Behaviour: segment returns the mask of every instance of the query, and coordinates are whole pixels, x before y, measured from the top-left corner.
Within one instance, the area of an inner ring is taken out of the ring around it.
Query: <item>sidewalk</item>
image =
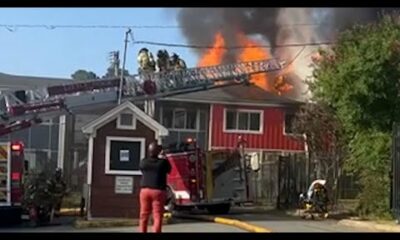
[[[343,212],[337,212],[329,214],[329,219],[337,220],[338,225],[350,227],[355,228],[359,228],[361,232],[363,229],[367,229],[380,232],[400,232],[400,225],[395,223],[394,221],[383,221],[379,222],[373,221],[359,220],[352,218],[347,214]],[[271,214],[280,215],[284,215],[294,217],[300,217],[300,212],[297,210],[289,210],[285,211],[273,210],[266,208],[258,206],[244,208],[251,212],[267,212]],[[246,211],[246,210],[242,209],[239,211]]]
[[[339,225],[351,227],[358,228],[368,229],[381,232],[400,232],[400,225],[397,224],[393,221],[387,221],[380,223],[381,222],[369,221],[362,221],[358,220],[344,219],[345,220],[340,220],[338,223]]]

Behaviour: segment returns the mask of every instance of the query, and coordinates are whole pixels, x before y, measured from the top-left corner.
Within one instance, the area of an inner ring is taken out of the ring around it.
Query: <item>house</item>
[[[88,217],[105,217],[136,218],[139,213],[139,186],[141,174],[139,167],[139,163],[147,154],[146,148],[150,143],[156,141],[160,144],[163,137],[168,136],[168,130],[133,104],[130,102],[125,102],[102,115],[84,126],[82,130],[88,136],[88,170],[87,175],[88,197]]]
[[[182,141],[189,137],[197,139],[200,146],[205,150],[228,149],[236,148],[238,137],[241,136],[247,141],[246,150],[259,152],[304,153],[305,149],[304,143],[298,136],[294,136],[291,128],[294,112],[302,103],[294,100],[282,97],[266,91],[254,85],[235,85],[208,90],[178,95],[161,99],[156,102],[156,119],[170,131],[170,135],[166,138],[164,145]]]

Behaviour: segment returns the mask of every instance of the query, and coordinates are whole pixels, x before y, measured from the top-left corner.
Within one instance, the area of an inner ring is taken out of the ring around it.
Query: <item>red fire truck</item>
[[[232,205],[250,202],[248,179],[248,174],[251,168],[249,160],[244,153],[242,144],[238,144],[238,149],[232,150],[211,151],[207,152],[202,151],[197,145],[195,140],[190,139],[176,148],[169,148],[164,152],[172,167],[172,170],[168,177],[168,194],[166,210],[173,211],[196,209],[205,209],[212,214],[225,214],[229,212]]]
[[[22,184],[24,169],[24,145],[20,142],[7,142],[3,143],[0,143],[0,224],[17,224],[21,222],[22,210],[22,206],[21,206],[23,190],[22,188]]]

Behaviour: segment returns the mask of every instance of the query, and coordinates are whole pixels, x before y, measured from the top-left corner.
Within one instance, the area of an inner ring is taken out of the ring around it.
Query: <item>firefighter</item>
[[[61,208],[62,200],[65,194],[66,190],[66,185],[62,178],[62,170],[59,168],[57,168],[55,173],[54,178],[52,181],[52,186],[55,196],[55,206],[54,208],[55,212],[59,212]]]
[[[159,50],[157,54],[157,64],[159,72],[164,72],[170,70],[170,65],[169,58],[170,60],[169,53],[166,51],[168,50]]]
[[[147,48],[142,48],[139,52],[138,56],[139,72],[139,73],[144,72],[154,72],[155,70],[155,62],[152,53],[151,54]]]
[[[140,169],[142,173],[140,196],[140,232],[145,233],[147,232],[147,227],[150,214],[152,211],[153,217],[153,230],[156,234],[161,232],[165,203],[166,199],[167,177],[171,170],[171,166],[167,159],[160,157],[162,151],[162,147],[153,141],[148,147],[148,158],[143,159],[140,163]]]
[[[185,61],[180,58],[176,53],[172,53],[174,54],[171,57],[170,64],[172,69],[175,70],[183,70],[187,68],[186,65]]]

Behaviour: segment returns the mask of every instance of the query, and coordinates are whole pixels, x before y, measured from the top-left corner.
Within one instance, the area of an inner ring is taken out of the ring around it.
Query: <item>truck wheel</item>
[[[166,195],[166,201],[164,209],[169,212],[172,212],[175,208],[175,197],[173,192],[171,188],[169,187],[167,187],[166,193],[167,197]]]
[[[231,206],[230,204],[219,204],[217,205],[208,206],[207,208],[207,211],[211,214],[228,214],[230,210]]]

